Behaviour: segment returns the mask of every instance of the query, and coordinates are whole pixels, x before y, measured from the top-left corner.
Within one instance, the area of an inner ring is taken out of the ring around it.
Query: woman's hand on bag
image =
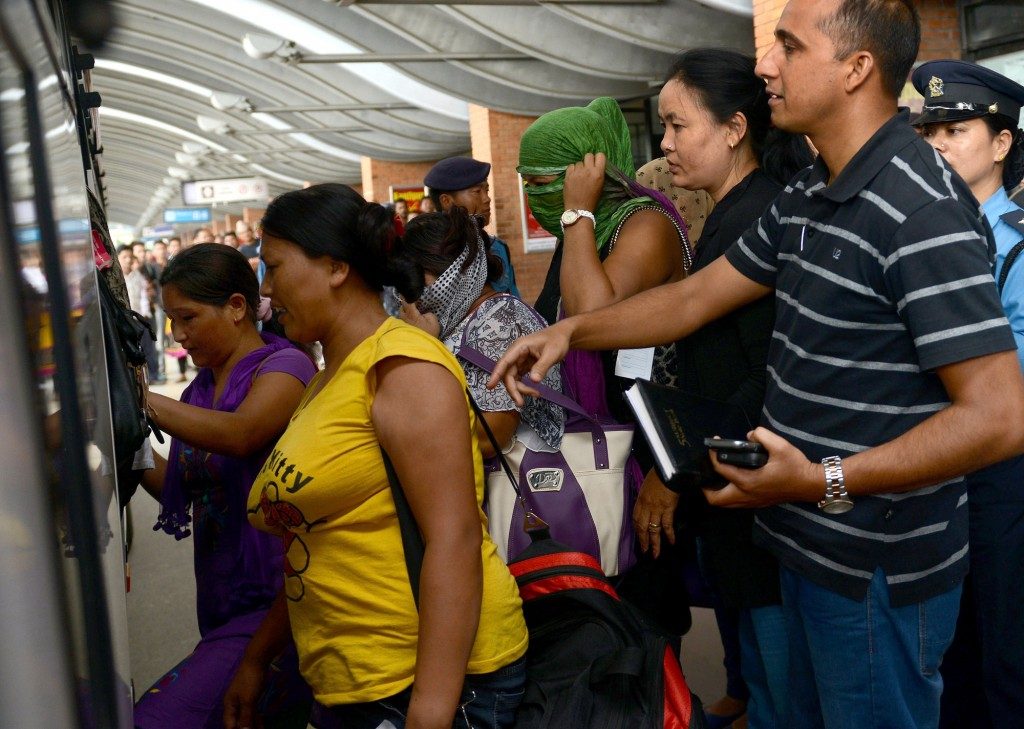
[[[428,313],[424,314],[420,312],[414,303],[403,302],[401,309],[401,319],[425,331],[429,334],[435,337],[439,337],[441,328],[439,321],[436,315],[432,313]]]
[[[583,209],[591,212],[595,211],[601,196],[604,185],[606,162],[606,157],[604,153],[587,153],[582,161],[571,165],[566,169],[563,196],[563,201],[566,209]]]
[[[650,550],[653,557],[658,559],[661,549],[662,536],[671,544],[675,544],[674,517],[680,496],[666,487],[653,469],[647,475],[641,488],[633,512],[633,524],[640,542],[641,550],[646,553]]]
[[[247,658],[243,658],[225,695],[223,702],[224,710],[223,719],[225,729],[257,729],[262,726],[262,720],[256,706],[262,692],[266,668],[260,662]]]

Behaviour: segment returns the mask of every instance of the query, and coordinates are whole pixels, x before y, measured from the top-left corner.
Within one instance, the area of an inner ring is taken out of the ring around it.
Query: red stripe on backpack
[[[562,552],[546,555],[513,562],[508,566],[514,577],[518,578],[530,572],[566,566],[573,566],[589,568],[601,572],[601,566],[599,562],[588,554],[577,552]]]
[[[596,578],[576,575],[561,575],[537,580],[521,587],[520,594],[524,601],[528,601],[544,595],[554,594],[568,590],[592,589],[602,591],[618,601],[618,595],[608,583]]]

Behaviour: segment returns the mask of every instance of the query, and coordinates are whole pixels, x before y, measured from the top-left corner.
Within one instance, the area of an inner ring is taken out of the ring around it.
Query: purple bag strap
[[[585,410],[574,400],[542,383],[536,383],[528,379],[528,375],[524,375],[523,380],[524,384],[536,390],[542,398],[582,417],[597,424],[596,418]],[[467,338],[472,322],[472,318],[464,328],[457,355],[491,375],[497,362],[474,348],[469,346],[467,342]],[[547,323],[532,308],[527,307],[541,325],[546,327]],[[500,294],[498,296],[517,298],[508,294]]]
[[[572,399],[542,383],[536,383],[529,379],[529,374],[523,376],[522,381],[528,386],[537,390],[542,398],[578,415],[592,422],[596,422],[594,416],[588,413]],[[464,344],[458,352],[458,356],[480,368],[489,374],[493,373],[496,362],[477,350]]]

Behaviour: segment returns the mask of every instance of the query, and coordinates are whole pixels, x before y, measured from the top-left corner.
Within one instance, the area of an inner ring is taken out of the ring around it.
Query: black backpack
[[[699,699],[690,691],[667,636],[644,626],[629,605],[621,601],[601,569],[600,563],[588,554],[576,552],[552,540],[546,524],[533,513],[504,457],[500,460],[524,510],[524,529],[530,534],[531,544],[508,566],[519,586],[529,636],[526,689],[517,716],[516,729],[704,729],[703,712]],[[413,595],[418,605],[419,583],[424,548],[421,535],[389,457],[381,450],[396,508]],[[469,399],[497,453],[502,452],[471,395]]]
[[[644,626],[630,605],[620,600],[595,559],[586,554],[570,550],[541,533],[509,567],[518,582],[530,638],[527,660],[527,685],[517,718],[516,729],[552,729],[564,727],[586,727],[590,729],[698,729],[704,726],[701,702],[689,691],[677,657],[666,636]]]

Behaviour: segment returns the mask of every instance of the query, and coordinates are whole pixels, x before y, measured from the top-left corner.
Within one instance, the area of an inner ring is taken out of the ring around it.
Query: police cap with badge
[[[424,183],[431,191],[446,192],[455,192],[470,188],[485,181],[491,169],[491,165],[469,157],[459,156],[444,159],[436,163],[427,173],[424,179]]]
[[[1024,86],[991,69],[976,64],[955,60],[928,61],[915,69],[911,78],[913,85],[924,97],[924,105],[922,113],[912,120],[911,125],[918,126],[937,123],[946,123],[994,115],[1001,115],[1009,118],[1015,127],[1019,124],[1021,108],[1024,104]],[[1024,235],[1024,219],[1020,219],[1019,213],[1011,213],[999,217]]]
[[[981,117],[991,114],[998,114],[1008,117],[1018,123],[1021,109],[1024,104],[1024,86],[986,67],[958,60],[938,60],[927,62],[916,68],[910,78],[914,86],[924,97],[923,112],[911,122],[916,126],[935,123],[944,123]]]

